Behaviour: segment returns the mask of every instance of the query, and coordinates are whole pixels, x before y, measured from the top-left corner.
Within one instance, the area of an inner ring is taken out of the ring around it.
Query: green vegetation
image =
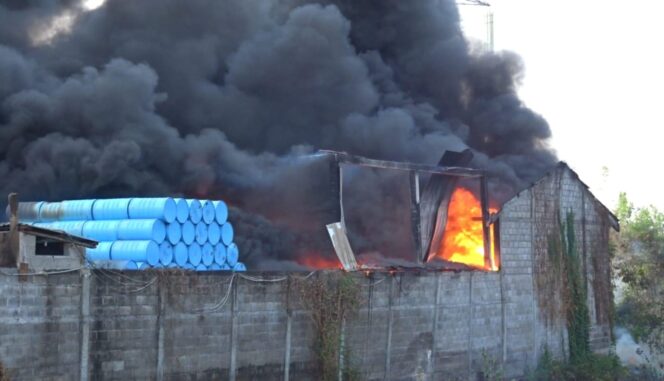
[[[622,367],[618,358],[614,355],[600,355],[591,353],[587,353],[580,357],[576,357],[575,361],[564,362],[554,359],[551,355],[549,351],[545,348],[538,362],[536,370],[527,378],[531,381],[607,381],[624,380],[627,375],[626,370]]]
[[[565,223],[560,223],[560,240],[561,256],[563,260],[566,276],[565,289],[566,313],[569,343],[569,357],[572,364],[582,361],[590,351],[589,341],[590,323],[589,313],[587,305],[587,293],[586,284],[583,279],[581,262],[578,255],[574,230],[574,216],[573,212],[568,212]]]
[[[479,378],[483,381],[499,381],[504,380],[503,373],[503,369],[498,359],[491,356],[486,350],[482,350],[481,377]]]
[[[343,379],[351,381],[359,379],[359,373],[353,365],[352,357],[347,347],[342,346],[342,335],[341,328],[345,320],[357,312],[359,305],[359,286],[351,274],[336,272],[301,281],[296,285],[299,290],[302,303],[311,314],[316,331],[315,351],[317,355],[322,381],[338,380],[340,361],[343,365],[341,372]],[[343,362],[339,359],[343,353]]]
[[[589,311],[587,304],[587,286],[582,273],[583,268],[578,253],[574,222],[574,213],[569,211],[564,220],[558,222],[558,231],[550,234],[548,242],[548,256],[555,272],[562,277],[563,289],[563,308],[568,334],[568,339],[569,360],[564,362],[553,358],[546,347],[538,362],[538,366],[528,378],[533,381],[608,381],[621,380],[626,373],[619,360],[615,355],[599,355],[591,352],[589,343],[590,323]]]
[[[4,367],[3,363],[0,360],[0,381],[10,381],[8,370]]]
[[[628,328],[637,341],[648,345],[655,351],[664,352],[664,214],[652,206],[644,208],[636,208],[628,200],[625,194],[621,192],[616,210],[617,217],[621,220],[621,232],[612,237],[612,249],[614,253],[614,265],[621,280],[625,285],[622,301],[618,304],[616,312],[619,324]]]

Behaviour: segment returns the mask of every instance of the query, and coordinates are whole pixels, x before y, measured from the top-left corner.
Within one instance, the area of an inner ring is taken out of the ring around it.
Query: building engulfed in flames
[[[376,169],[406,171],[410,176],[411,212],[415,249],[410,261],[421,269],[442,270],[465,270],[498,271],[500,267],[500,258],[497,237],[497,224],[490,219],[499,209],[491,205],[487,189],[487,178],[483,171],[461,167],[470,161],[472,154],[467,150],[463,152],[446,152],[437,166],[431,166],[409,163],[375,160],[332,151],[323,151],[333,158],[332,173],[333,187],[337,192],[339,212],[335,219],[339,221],[336,228],[337,234],[331,232],[335,229],[328,225],[338,259],[326,257],[312,251],[298,257],[298,264],[315,269],[337,269],[356,270],[379,269],[387,267],[380,263],[357,263],[345,233],[342,191],[342,164],[364,166]],[[420,179],[421,174],[427,176],[427,180]]]

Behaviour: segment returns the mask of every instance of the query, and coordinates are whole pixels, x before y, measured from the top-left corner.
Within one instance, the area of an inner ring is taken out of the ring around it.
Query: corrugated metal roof
[[[18,223],[18,230],[21,232],[32,235],[52,239],[66,243],[70,243],[88,248],[95,248],[99,242],[89,239],[69,234],[63,231],[47,229],[22,223]],[[9,232],[10,228],[10,223],[4,223],[0,225],[0,232]]]

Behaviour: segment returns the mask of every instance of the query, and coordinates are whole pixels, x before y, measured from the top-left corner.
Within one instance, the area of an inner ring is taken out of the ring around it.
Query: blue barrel
[[[193,264],[191,265],[196,266],[201,263],[202,256],[202,252],[200,244],[194,243],[188,246],[188,263]]]
[[[213,262],[214,264],[214,247],[209,243],[205,243],[202,247],[201,252],[202,250],[202,257],[201,259],[202,263],[206,266],[210,266]]]
[[[183,223],[188,220],[189,216],[189,206],[186,200],[184,199],[178,198],[180,199],[175,199],[176,203],[176,220],[181,223]]]
[[[156,269],[160,269],[166,267],[160,263],[155,264],[157,265],[151,266],[151,268]]]
[[[193,199],[187,199],[187,202],[189,206],[189,217],[191,221],[195,224],[199,223],[201,221],[202,217],[202,206],[199,200]]]
[[[195,270],[196,267],[190,263],[187,262],[183,267],[184,269],[189,270]]]
[[[219,264],[215,263],[214,263],[208,267],[209,270],[216,271],[221,270],[222,268]]]
[[[91,221],[85,221],[82,229],[82,233],[84,237],[99,241],[113,241],[118,240],[118,227],[121,221],[119,220],[103,220],[97,221],[93,220]]]
[[[239,250],[236,244],[235,243],[231,243],[228,247],[226,251],[227,255],[226,258],[226,262],[229,266],[233,267],[237,262],[238,264],[239,254]]]
[[[51,222],[42,222],[34,223],[33,226],[52,230],[63,231],[68,234],[83,237],[83,227],[86,221],[55,221]]]
[[[129,218],[128,209],[131,198],[119,198],[115,199],[98,199],[94,204],[92,208],[92,218],[96,220],[120,220]]]
[[[111,248],[114,242],[99,242],[96,248],[92,249],[87,247],[85,250],[86,259],[90,261],[107,261],[111,260]]]
[[[216,211],[214,206],[212,202],[207,200],[203,200],[202,202],[201,200],[202,206],[202,220],[207,224],[208,224],[212,223],[215,219],[216,215]]]
[[[174,246],[174,260],[177,265],[181,267],[185,265],[187,263],[188,259],[188,248],[184,243],[180,242]]]
[[[134,261],[127,261],[125,267],[126,270],[137,270],[139,269],[138,264]]]
[[[168,197],[162,198],[134,198],[130,201],[128,209],[129,218],[134,219],[160,219],[168,223],[172,222],[175,220],[177,212],[177,206],[174,200]]]
[[[221,265],[221,269],[224,270],[229,270],[233,269],[227,264],[229,263],[223,263],[225,264]]]
[[[201,245],[207,242],[208,237],[208,233],[207,224],[202,221],[195,225],[195,239],[197,243]]]
[[[159,261],[162,265],[166,265],[170,264],[173,260],[174,254],[174,250],[173,246],[170,242],[166,241],[164,241],[159,245],[159,249],[160,255]]]
[[[155,264],[159,261],[160,255],[159,245],[153,241],[145,240],[139,241],[115,241],[111,249],[111,260],[129,260],[137,262],[146,262],[151,265]]]
[[[214,259],[215,263],[219,265],[223,265],[226,261],[226,250],[227,252],[225,245],[224,245],[220,243],[214,246]]]
[[[221,229],[219,225],[215,221],[210,224],[207,227],[208,238],[208,242],[213,245],[215,245],[220,242],[221,236]]]
[[[20,222],[31,222],[40,220],[40,212],[42,205],[46,203],[43,200],[38,202],[19,202],[18,206],[17,215]],[[11,216],[10,215],[9,205],[7,205],[6,210],[6,214],[8,220]]]
[[[203,264],[201,263],[195,267],[195,270],[198,271],[206,271],[208,270],[206,266]]]
[[[165,266],[165,268],[171,269],[175,269],[179,267],[177,263],[173,262],[171,262],[171,263]]]
[[[220,200],[216,200],[218,201],[212,201],[213,204],[215,208],[215,216],[216,222],[220,225],[222,225],[227,222],[228,214],[228,208],[225,202]]]
[[[246,271],[246,266],[241,262],[237,262],[233,267],[233,271],[238,272],[242,272]]]
[[[174,222],[167,224],[166,233],[166,237],[168,241],[172,244],[175,244],[180,241],[181,237],[181,225],[179,222],[175,221]]]
[[[141,219],[131,220],[122,220],[118,225],[117,231],[118,239],[121,240],[152,240],[158,243],[163,242],[166,236],[166,228],[164,224],[161,220],[153,219]]]
[[[195,230],[195,226],[192,222],[188,221],[185,221],[181,226],[181,239],[185,244],[189,245],[195,241],[195,236],[196,232]]]
[[[46,202],[41,205],[39,212],[39,221],[45,222],[61,220],[62,218],[62,202]]]
[[[88,220],[92,219],[92,207],[96,200],[92,199],[87,199],[83,200],[67,200],[61,202],[61,214],[59,220],[67,221],[74,220]]]
[[[234,236],[234,231],[233,227],[230,222],[225,222],[221,227],[221,239],[224,244],[228,246],[229,245],[233,242]]]
[[[146,270],[152,267],[151,265],[146,262],[136,262],[136,264],[138,268],[138,270]]]
[[[42,205],[39,214],[40,220],[45,221],[71,221],[92,220],[92,206],[95,202],[95,200],[66,200],[68,201],[56,202],[49,202]]]

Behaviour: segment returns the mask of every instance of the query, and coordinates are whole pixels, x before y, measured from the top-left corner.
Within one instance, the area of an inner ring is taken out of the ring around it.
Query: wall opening
[[[433,237],[439,241],[435,254],[429,259],[433,261],[440,260],[465,265],[471,268],[488,271],[498,271],[500,266],[499,250],[498,246],[499,236],[499,227],[497,222],[493,222],[488,225],[490,243],[489,248],[490,255],[485,255],[484,231],[481,200],[469,186],[463,185],[455,188],[449,200],[444,228],[435,230],[440,232],[440,237]],[[489,206],[489,213],[494,214],[498,211],[497,207]]]
[[[36,237],[35,251],[35,255],[56,256],[64,256],[64,242],[61,242],[41,237]]]

